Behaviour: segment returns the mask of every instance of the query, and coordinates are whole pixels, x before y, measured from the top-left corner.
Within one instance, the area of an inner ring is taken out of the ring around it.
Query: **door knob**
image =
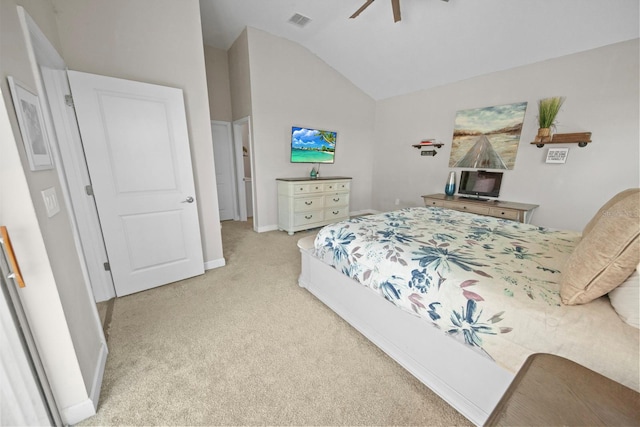
[[[192,203],[194,202],[194,198],[192,196],[188,196],[182,203]]]

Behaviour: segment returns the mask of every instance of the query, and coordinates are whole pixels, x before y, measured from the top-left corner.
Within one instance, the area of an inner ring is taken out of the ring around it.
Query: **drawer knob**
[[[314,216],[312,215],[307,215],[309,216],[305,215],[306,220],[307,219],[310,219]]]
[[[340,198],[333,198],[334,203],[335,202],[339,202],[340,200]]]
[[[338,215],[340,211],[333,211],[331,212],[335,215]]]
[[[305,204],[309,206],[312,205],[313,202],[311,201],[305,201]]]

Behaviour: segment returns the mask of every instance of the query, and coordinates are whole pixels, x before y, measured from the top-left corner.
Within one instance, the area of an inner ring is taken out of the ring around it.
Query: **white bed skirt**
[[[484,424],[515,376],[486,357],[475,352],[470,348],[447,335],[425,320],[399,309],[367,288],[329,266],[312,255],[314,236],[308,236],[299,240],[298,245],[301,251],[302,265],[299,283],[381,349],[423,383],[476,425]],[[414,337],[423,337],[420,341]]]

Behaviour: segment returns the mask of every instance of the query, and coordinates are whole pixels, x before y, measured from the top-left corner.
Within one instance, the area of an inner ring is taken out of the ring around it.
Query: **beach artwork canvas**
[[[293,163],[334,163],[335,157],[335,148],[337,136],[337,132],[309,128],[297,127],[293,126],[291,136],[291,156],[290,161]]]
[[[516,156],[526,110],[527,102],[510,104],[458,111],[455,118],[452,148],[448,167],[455,167],[481,169],[501,169],[510,170],[514,168]]]

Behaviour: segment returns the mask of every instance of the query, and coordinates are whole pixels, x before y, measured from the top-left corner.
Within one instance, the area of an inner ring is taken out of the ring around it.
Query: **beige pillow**
[[[578,244],[563,267],[560,281],[561,287],[560,294],[563,303],[569,305],[582,304],[587,303],[607,293],[616,287],[629,277],[640,260],[640,191],[630,191],[622,196],[618,195],[614,197],[615,202],[604,204],[608,207],[597,215],[594,222]]]
[[[640,329],[640,265],[638,265],[630,277],[608,294],[611,304],[618,315],[625,323]]]
[[[583,237],[591,231],[600,217],[611,208],[614,204],[632,194],[640,193],[640,188],[632,188],[623,191],[617,194],[603,205],[594,216],[590,221],[584,228],[582,234]]]

